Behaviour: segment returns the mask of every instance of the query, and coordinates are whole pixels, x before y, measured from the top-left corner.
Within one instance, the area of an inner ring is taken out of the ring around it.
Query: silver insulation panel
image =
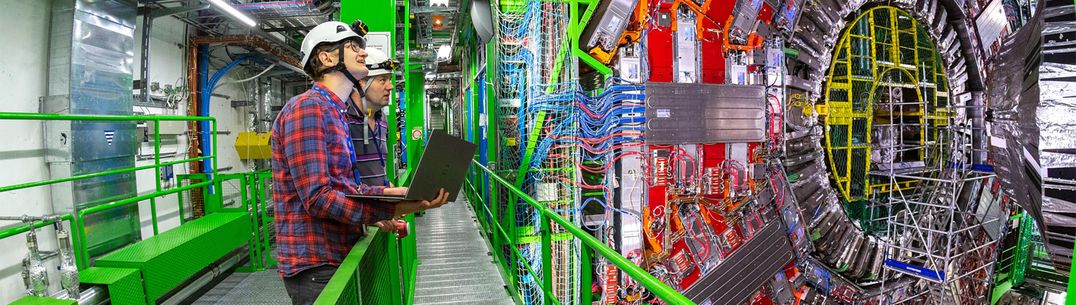
[[[764,86],[718,85],[706,84],[646,83],[646,137],[649,144],[730,143],[760,142],[764,140],[766,129],[766,105]]]
[[[125,1],[53,0],[50,40],[48,96],[42,99],[41,107],[42,113],[109,115],[131,115],[133,111],[133,80],[135,7]],[[52,178],[61,178],[134,166],[137,143],[135,122],[45,121],[46,158]],[[50,185],[54,208],[57,213],[74,212],[122,198],[134,197],[136,192],[135,175],[131,172]],[[90,215],[86,220],[86,232],[106,232],[109,234],[89,234],[85,242],[91,255],[100,254],[140,239],[137,205],[126,208],[113,209]]]

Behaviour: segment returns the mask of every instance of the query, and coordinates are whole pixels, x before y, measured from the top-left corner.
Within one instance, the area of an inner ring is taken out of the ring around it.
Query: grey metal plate
[[[196,305],[252,305],[256,304],[275,305],[282,305],[291,304],[282,279],[275,269],[250,273],[236,272],[229,276],[220,283],[212,288],[192,304]]]
[[[762,142],[765,134],[765,96],[764,87],[735,85],[701,84],[647,83],[646,88],[647,103],[646,118],[646,133],[647,141],[652,144],[728,143]]]
[[[776,274],[782,267],[793,259],[793,250],[784,233],[784,226],[777,221],[773,221],[757,233],[756,237],[750,240],[712,271],[705,275],[695,284],[687,289],[683,295],[699,304],[721,305],[726,304],[744,304],[749,297],[760,287]]]

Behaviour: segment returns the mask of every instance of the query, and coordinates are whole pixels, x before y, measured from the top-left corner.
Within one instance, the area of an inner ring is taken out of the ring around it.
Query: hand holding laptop
[[[448,202],[448,193],[446,193],[443,188],[439,189],[438,194],[435,198],[428,200],[400,201],[395,206],[395,211],[394,215],[402,217],[402,216],[407,214],[440,207]],[[399,187],[401,188],[386,188],[386,195],[392,195],[387,192],[391,189],[402,189],[402,193],[398,194],[403,195],[407,193],[407,188]]]
[[[408,188],[406,187],[388,187],[383,190],[383,194],[385,195],[400,196],[404,196],[408,193]]]
[[[403,218],[407,214],[440,207],[448,202],[448,194],[442,188],[434,199],[428,200],[400,201],[395,204],[393,213],[394,219],[375,222],[375,226],[379,227],[381,231],[388,232],[399,235],[401,228],[398,223],[400,218]],[[398,188],[386,188],[383,192],[387,195],[404,195],[408,192],[406,187],[400,187]]]
[[[431,136],[412,174],[413,178],[407,187],[389,187],[380,195],[349,194],[348,197],[369,200],[376,200],[394,202],[414,201],[415,202],[428,201],[436,207],[444,203],[439,198],[456,198],[464,182],[477,146],[468,142],[440,131],[434,131]]]

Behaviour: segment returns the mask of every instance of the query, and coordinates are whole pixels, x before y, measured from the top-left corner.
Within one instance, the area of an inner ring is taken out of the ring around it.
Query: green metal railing
[[[213,168],[207,169],[211,174],[217,166],[217,155],[211,155],[161,163],[160,156],[160,132],[158,127],[162,121],[209,121],[211,126],[211,139],[212,151],[217,152],[217,119],[210,117],[158,115],[151,116],[141,115],[89,115],[67,114],[32,113],[0,112],[0,120],[78,121],[152,121],[156,123],[153,131],[154,137],[154,164],[106,171],[61,178],[24,183],[0,187],[0,193],[60,183],[124,173],[130,173],[151,168],[155,170],[156,183],[154,192],[134,197],[122,199],[80,210],[76,213],[59,214],[25,224],[16,226],[0,231],[0,239],[28,232],[32,229],[54,224],[58,222],[70,221],[73,234],[72,241],[78,267],[83,269],[89,266],[89,257],[86,242],[85,221],[87,216],[107,210],[126,206],[146,200],[150,200],[150,211],[154,235],[159,233],[156,208],[156,198],[211,185],[211,181],[168,189],[162,188],[160,171],[162,167],[211,159]]]
[[[270,206],[271,202],[269,185],[271,181],[271,171],[255,171],[238,173],[221,173],[216,175],[211,182],[205,173],[175,175],[181,186],[201,184],[197,181],[213,183],[216,194],[209,194],[208,188],[201,188],[202,196],[207,199],[205,207],[206,213],[218,212],[234,212],[247,213],[250,217],[250,221],[253,235],[248,245],[250,265],[238,268],[241,272],[250,272],[262,270],[275,266],[277,262],[270,255],[274,232],[274,214]],[[184,193],[181,192],[177,201],[179,206],[181,223],[187,221],[184,215]],[[231,206],[225,201],[232,197],[238,197],[235,205]],[[234,185],[228,182],[234,182],[235,187],[226,188],[225,185]],[[232,190],[238,193],[232,194],[226,194]]]
[[[499,184],[539,212],[541,230],[542,274],[552,274],[551,249],[552,243],[551,222],[554,222],[591,250],[600,255],[662,300],[670,304],[696,304],[677,291],[654,277],[584,230],[578,227],[516,187],[477,161],[473,161],[474,168],[480,169],[479,179],[483,176]],[[467,196],[471,203],[485,212],[487,217],[478,217],[485,230],[500,234],[498,238],[489,238],[496,248],[502,248],[496,240],[513,240],[499,222],[498,217],[488,207],[470,180],[467,183]],[[552,276],[539,276],[515,246],[509,246],[512,254],[522,262],[525,269],[532,277],[542,279],[541,287],[547,304],[560,304],[556,297],[552,295]],[[581,262],[584,266],[589,265],[591,252],[584,249]],[[580,272],[584,279],[581,283],[589,288],[589,272]],[[518,285],[514,280],[511,285]],[[502,267],[508,266],[502,262]]]
[[[402,261],[400,252],[401,240],[392,234],[378,231],[376,227],[367,227],[367,231],[377,233],[370,233],[360,239],[345,258],[331,279],[315,301],[314,305],[351,305],[364,304],[391,305],[410,304],[405,290],[413,290],[413,285],[409,286],[402,282],[407,279],[406,269],[407,263]]]

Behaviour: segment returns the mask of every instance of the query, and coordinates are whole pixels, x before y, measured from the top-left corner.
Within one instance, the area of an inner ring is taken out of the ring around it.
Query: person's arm
[[[344,193],[332,188],[329,171],[327,137],[330,129],[332,110],[313,100],[302,100],[297,106],[295,112],[286,117],[281,117],[281,141],[298,194],[306,211],[314,217],[333,219],[341,222],[355,224],[370,224],[380,220],[391,219],[395,212],[393,205],[362,201],[346,197]],[[359,191],[363,193],[379,193],[385,188],[381,187],[376,188],[359,184]]]
[[[357,193],[365,195],[390,195],[385,193],[386,186],[372,185],[367,185],[360,182],[357,186]]]

